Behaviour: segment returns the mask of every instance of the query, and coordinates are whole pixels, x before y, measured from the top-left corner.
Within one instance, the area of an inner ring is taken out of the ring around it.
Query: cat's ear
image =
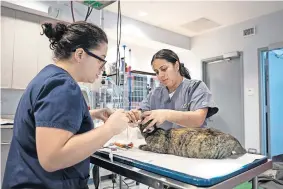
[[[138,127],[142,135],[144,136],[145,133],[142,131],[146,128],[147,124],[142,125],[141,123],[137,125],[139,126]]]

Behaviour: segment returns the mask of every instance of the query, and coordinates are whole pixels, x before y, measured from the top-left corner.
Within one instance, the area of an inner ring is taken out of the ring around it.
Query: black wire
[[[87,19],[90,11],[90,7],[88,7],[87,13],[85,17],[85,22]]]
[[[129,188],[130,188],[128,184],[123,180],[122,180],[125,185]]]
[[[91,10],[89,6],[88,9],[85,19],[86,22],[87,20],[91,14],[93,9],[93,8],[92,6]]]
[[[136,181],[132,180],[131,182],[127,183],[129,186],[136,183]],[[131,180],[127,178],[124,178],[125,183],[126,181],[127,180]]]
[[[88,18],[91,14],[93,9],[92,7],[88,16]]]
[[[73,1],[71,1],[71,10],[73,22],[75,22],[74,14],[73,7]]]
[[[88,7],[87,13],[85,17],[85,21],[87,21],[87,19],[88,19],[92,12],[93,8]],[[73,5],[73,1],[71,1],[71,10],[73,22],[75,22],[74,13]]]

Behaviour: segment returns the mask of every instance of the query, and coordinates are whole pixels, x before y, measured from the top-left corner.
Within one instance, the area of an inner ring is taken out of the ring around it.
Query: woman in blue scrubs
[[[118,110],[113,113],[108,110],[97,110],[89,111],[79,86],[77,82],[84,82],[93,83],[98,77],[104,68],[108,41],[105,32],[95,25],[84,22],[76,22],[69,25],[58,23],[55,25],[48,23],[42,25],[43,32],[49,39],[51,43],[50,46],[54,53],[56,62],[47,66],[38,73],[34,79],[30,82],[21,98],[15,115],[13,136],[7,162],[2,187],[4,189],[16,188],[53,189],[86,189],[89,176],[90,157],[93,153],[104,145],[110,138],[127,128],[129,120],[127,117],[127,113],[122,110]],[[105,121],[104,125],[94,129],[93,120],[98,118]]]
[[[218,109],[212,98],[212,94],[203,81],[191,79],[189,72],[180,61],[176,53],[168,49],[162,49],[154,55],[151,62],[152,68],[161,84],[161,85],[153,90],[142,102],[139,110],[130,110],[131,122],[137,123],[142,117],[144,118],[142,124],[146,124],[149,120],[153,120],[144,131],[151,129],[155,125],[166,130],[173,128],[190,127],[205,127],[207,123],[207,119],[218,112]]]

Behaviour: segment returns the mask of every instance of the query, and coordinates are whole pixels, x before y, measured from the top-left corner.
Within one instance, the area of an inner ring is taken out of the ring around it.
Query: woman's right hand
[[[115,135],[119,134],[125,130],[128,127],[130,119],[127,117],[127,113],[122,109],[118,109],[109,117],[105,123],[105,125],[107,125],[113,133]]]

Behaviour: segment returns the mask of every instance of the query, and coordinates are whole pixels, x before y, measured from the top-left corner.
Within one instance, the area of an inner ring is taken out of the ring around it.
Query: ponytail
[[[181,76],[182,76],[190,80],[191,78],[190,74],[188,70],[184,65],[183,63],[180,63],[180,67],[179,68]]]

